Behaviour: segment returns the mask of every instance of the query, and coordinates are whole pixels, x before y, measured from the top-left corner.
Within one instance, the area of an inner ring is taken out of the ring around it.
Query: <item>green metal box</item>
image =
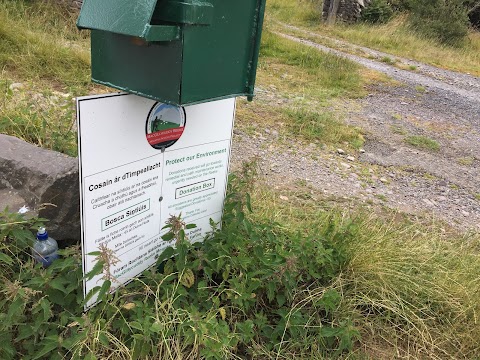
[[[179,105],[191,104],[244,95],[251,100],[253,95],[265,4],[265,0],[211,0],[207,2],[198,0],[84,0],[77,24],[79,28],[91,30],[92,81],[167,103]]]

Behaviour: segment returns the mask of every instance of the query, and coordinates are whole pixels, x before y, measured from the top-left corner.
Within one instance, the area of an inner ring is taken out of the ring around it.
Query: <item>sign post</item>
[[[120,261],[110,269],[116,281],[111,284],[114,288],[129,281],[154,264],[158,256],[169,244],[161,239],[165,222],[171,215],[181,215],[185,222],[196,224],[196,228],[186,231],[190,241],[201,241],[210,229],[210,219],[220,223],[226,190],[235,105],[233,98],[183,107],[165,104],[134,95],[121,93],[77,98],[77,113],[79,145],[83,268],[85,274],[93,269],[95,257],[86,255],[98,250],[100,246],[110,249]],[[98,275],[89,280],[84,280],[84,296],[95,287],[103,285],[102,275]],[[91,307],[97,300],[94,296],[85,306]]]

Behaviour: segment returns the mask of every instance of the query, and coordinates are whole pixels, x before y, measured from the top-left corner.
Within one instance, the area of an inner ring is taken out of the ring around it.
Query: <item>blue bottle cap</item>
[[[37,239],[43,241],[48,239],[48,234],[45,228],[43,226],[41,229],[40,227],[37,233]]]

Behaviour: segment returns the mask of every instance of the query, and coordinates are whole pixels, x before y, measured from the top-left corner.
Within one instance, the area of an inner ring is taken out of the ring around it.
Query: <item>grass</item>
[[[46,148],[61,152],[75,157],[77,153],[77,147],[76,142],[77,136],[75,122],[75,113],[72,95],[58,92],[53,92],[42,90],[42,92],[29,86],[29,84],[25,84],[23,88],[19,90],[10,90],[8,82],[4,82],[5,95],[0,100],[2,110],[0,114],[0,132],[15,136],[28,142]]]
[[[303,109],[285,109],[284,112],[289,120],[289,125],[290,133],[296,137],[303,138],[310,141],[318,140],[325,144],[334,145],[349,143],[353,148],[358,149],[363,145],[364,139],[362,132],[359,128],[348,126],[337,120],[333,114],[329,112],[316,112]]]
[[[312,26],[318,24],[321,16],[321,2],[316,3],[310,0],[300,0],[296,1],[282,0],[275,0],[273,1],[269,0],[267,4],[267,17],[272,16],[286,22],[298,25],[308,24]]]
[[[469,166],[473,165],[475,158],[470,156],[465,157],[459,158],[458,157],[457,161],[460,165]]]
[[[418,135],[412,135],[405,138],[405,142],[410,145],[417,148],[425,150],[435,151],[439,151],[440,150],[440,146],[438,142],[436,140],[428,138],[429,137]]]
[[[331,202],[309,189],[299,188],[280,188],[275,191],[259,184],[252,198],[256,205],[256,216],[270,218],[293,231],[322,233],[316,226],[333,222],[340,229],[348,229],[353,232],[353,237],[341,232],[337,236],[352,259],[336,280],[334,286],[342,295],[342,303],[337,310],[354,316],[354,325],[360,329],[362,336],[357,348],[359,358],[430,358],[435,359],[450,358],[474,358],[480,354],[480,325],[477,319],[480,308],[476,288],[480,278],[480,256],[478,249],[480,238],[476,235],[446,235],[443,224],[426,221],[423,225],[398,213],[384,209],[380,216],[367,209],[344,210],[349,205],[339,203],[337,199]],[[291,199],[287,203],[277,200],[276,191],[280,191]],[[306,192],[311,194],[310,199],[300,195]]]
[[[468,44],[459,49],[446,46],[442,46],[431,40],[422,37],[409,30],[406,24],[406,18],[402,17],[397,17],[392,21],[384,25],[374,26],[363,24],[357,24],[353,26],[338,25],[330,30],[320,25],[317,29],[320,33],[336,36],[348,41],[405,58],[410,58],[436,66],[448,69],[466,72],[476,75],[480,75],[480,34],[474,32],[470,33]]]
[[[396,60],[391,58],[392,57],[385,56],[381,58],[380,61],[390,65],[394,65],[396,62]]]
[[[364,92],[362,86],[363,85],[361,76],[359,72],[360,67],[352,61],[334,55],[321,52],[315,49],[283,38],[267,30],[262,34],[262,44],[260,52],[263,59],[260,65],[260,73],[265,67],[267,71],[272,61],[294,68],[298,71],[305,73],[306,80],[303,84],[308,95],[312,95],[321,99],[325,98],[342,96],[361,96]],[[290,85],[286,84],[288,92]],[[288,82],[284,80],[283,83]]]
[[[416,85],[415,88],[415,89],[417,92],[422,94],[426,92],[426,88],[425,87],[420,85]]]
[[[48,2],[36,2],[31,5],[18,1],[0,1],[0,67],[3,73],[10,77],[29,81],[53,83],[57,88],[66,92],[84,93],[89,85],[89,57],[87,33],[80,33],[74,26],[74,15],[63,13]]]
[[[260,104],[259,102],[251,103],[244,101],[238,101],[236,117],[237,121],[236,125],[244,131],[252,135],[258,133],[262,133],[264,129],[275,129],[279,134],[281,141],[291,144],[292,139],[301,140],[305,142],[317,142],[332,147],[348,144],[351,148],[358,149],[363,145],[364,141],[363,131],[359,128],[344,124],[342,121],[338,120],[338,116],[327,110],[323,110],[308,109],[302,106],[277,107],[266,104]]]
[[[78,31],[75,26],[75,15],[49,2],[29,2],[0,0],[0,67],[1,71],[0,88],[0,132],[18,137],[34,144],[75,156],[77,152],[75,121],[75,110],[73,96],[87,95],[93,88],[89,80],[90,67],[89,42],[88,33]],[[20,88],[11,91],[10,86],[15,83],[21,83]]]
[[[329,40],[321,39],[321,36],[339,38],[352,43],[389,53],[395,56],[413,59],[443,68],[469,73],[480,77],[480,33],[472,31],[469,33],[468,40],[462,48],[454,48],[442,45],[412,32],[407,25],[407,20],[405,16],[397,16],[387,23],[382,25],[373,25],[362,23],[346,25],[338,23],[334,26],[327,26],[321,23],[321,14],[313,2],[295,0],[291,1],[285,0],[270,0],[266,7],[271,16],[271,20],[275,19],[282,22],[306,28],[321,35],[316,39],[322,43]],[[311,12],[317,12],[316,21],[301,22]]]
[[[276,129],[285,141],[291,141],[292,136],[307,142],[320,142],[327,145],[334,146],[346,142],[354,148],[360,148],[364,140],[362,131],[358,128],[344,124],[339,117],[326,108],[336,99],[342,97],[359,97],[365,93],[364,84],[368,81],[355,63],[330,54],[326,54],[283,38],[265,29],[262,39],[261,56],[257,76],[258,97],[252,104],[242,100],[238,101],[236,125],[251,135],[257,132],[262,133],[265,128]]]

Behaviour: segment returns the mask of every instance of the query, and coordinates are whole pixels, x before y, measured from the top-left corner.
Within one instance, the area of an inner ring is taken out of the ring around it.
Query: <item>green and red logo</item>
[[[173,145],[182,135],[185,127],[186,119],[185,108],[158,102],[157,101],[150,111],[147,118],[146,127],[146,137],[149,144],[156,149],[163,149]]]

